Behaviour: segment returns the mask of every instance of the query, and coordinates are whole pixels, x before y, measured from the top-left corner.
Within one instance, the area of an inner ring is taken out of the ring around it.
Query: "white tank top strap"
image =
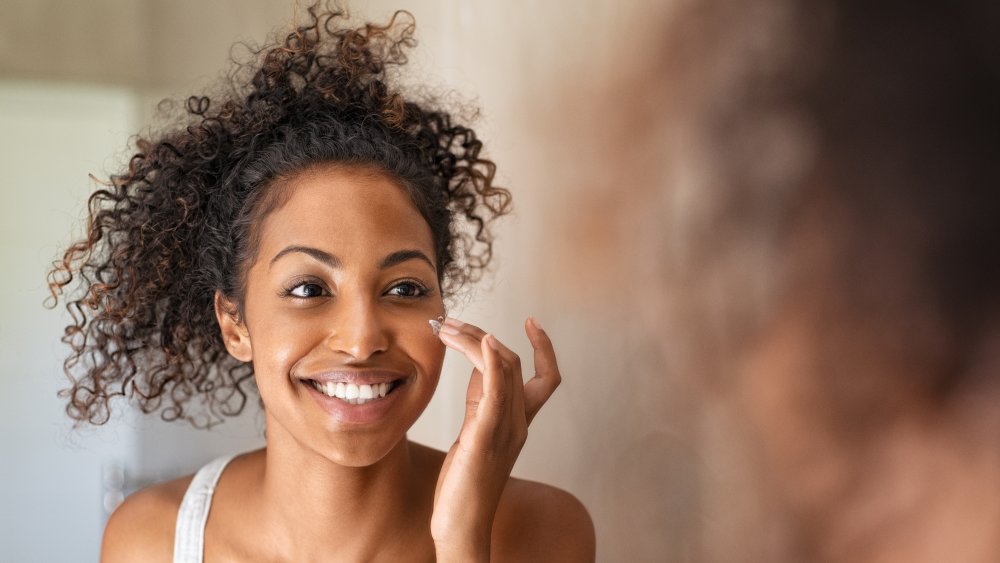
[[[205,528],[215,488],[224,469],[234,456],[230,455],[215,459],[198,470],[191,482],[184,496],[179,510],[176,524],[173,557],[174,563],[202,563],[204,551],[204,538]]]

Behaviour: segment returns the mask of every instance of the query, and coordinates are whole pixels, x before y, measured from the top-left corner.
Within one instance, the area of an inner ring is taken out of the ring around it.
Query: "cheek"
[[[433,331],[429,321],[437,319],[443,312],[443,306],[439,299],[407,311],[397,311],[392,317],[393,347],[410,361],[416,369],[421,396],[428,402],[433,394],[439,379],[446,351],[445,346]]]
[[[420,365],[423,375],[433,381],[435,386],[440,376],[446,349],[436,335],[430,334],[430,336],[423,338],[420,344],[420,354],[416,359]],[[427,333],[431,333],[429,327]]]
[[[432,319],[436,319],[436,315],[430,315],[425,312],[421,312],[417,314],[408,315],[404,322],[400,324],[396,332],[396,340],[399,346],[419,367],[421,376],[431,378],[436,382],[439,375],[445,354],[445,346],[433,331],[428,321]]]
[[[287,380],[293,365],[313,348],[322,337],[322,323],[317,319],[299,316],[295,318],[275,312],[253,326],[250,336],[253,349],[253,364],[260,384],[276,380]]]

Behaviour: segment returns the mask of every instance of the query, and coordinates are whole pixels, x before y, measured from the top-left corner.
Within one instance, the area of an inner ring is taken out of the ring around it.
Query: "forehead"
[[[326,165],[311,168],[285,180],[281,189],[285,190],[282,204],[265,218],[261,228],[261,258],[268,259],[287,245],[304,245],[323,249],[347,261],[354,257],[362,260],[374,254],[380,258],[385,254],[404,248],[418,249],[433,257],[434,246],[431,230],[402,185],[385,173],[373,168]]]

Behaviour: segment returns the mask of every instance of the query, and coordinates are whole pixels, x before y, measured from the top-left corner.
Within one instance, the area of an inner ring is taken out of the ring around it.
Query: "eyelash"
[[[297,289],[306,285],[320,287],[321,292],[327,292],[322,284],[312,280],[295,280],[289,285],[283,288],[279,297],[305,300],[320,297],[325,297],[330,295],[299,296],[292,293]],[[432,292],[426,285],[416,280],[406,279],[396,283],[388,289],[387,294],[393,290],[402,286],[409,285],[414,287],[416,291],[416,295],[393,295],[402,299],[417,299],[429,296]]]
[[[406,280],[401,280],[389,288],[390,293],[394,289],[406,285],[413,286],[416,290],[416,295],[403,296],[397,295],[395,296],[404,299],[419,299],[427,296],[431,293],[427,286],[417,280],[405,279]]]
[[[297,280],[299,281],[294,281],[288,286],[284,287],[280,293],[281,297],[300,299],[311,299],[317,297],[323,297],[322,293],[326,291],[322,284],[307,280]],[[306,296],[295,295],[293,292],[302,286],[315,286],[320,288],[321,294],[306,297]]]

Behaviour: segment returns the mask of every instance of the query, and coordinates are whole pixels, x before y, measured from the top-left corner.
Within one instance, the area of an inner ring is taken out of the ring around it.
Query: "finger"
[[[523,409],[523,381],[521,375],[521,365],[520,358],[493,335],[489,335],[490,343],[500,356],[503,370],[503,380],[507,402],[505,411],[511,423],[515,421],[519,410],[522,422],[524,420]]]
[[[524,387],[524,383],[521,374],[520,365],[512,376],[508,378],[510,385],[511,420],[515,428],[519,426],[526,428],[528,422],[525,408]]]
[[[446,346],[463,354],[473,365],[480,372],[485,373],[486,369],[486,365],[482,351],[481,340],[460,331],[449,330],[448,327],[442,327],[438,337]]]
[[[535,318],[529,317],[525,325],[526,333],[534,351],[534,358],[535,374],[524,386],[525,413],[529,423],[552,394],[561,381],[561,375],[559,371],[553,346],[551,340]]]
[[[465,413],[460,436],[474,437],[476,428],[479,410],[483,395],[483,375],[478,369],[473,371],[467,388]]]
[[[503,412],[507,408],[508,394],[505,379],[509,379],[504,376],[502,362],[496,340],[492,335],[486,335],[481,341],[481,352],[484,358],[486,368],[483,374],[483,392],[478,413],[489,426],[495,426]]]
[[[487,334],[484,330],[473,324],[464,322],[454,317],[447,317],[444,322],[442,328],[449,327],[470,335],[476,339],[477,341],[482,339]]]
[[[487,333],[477,326],[448,317],[445,321],[439,333],[439,338],[447,345],[463,353],[478,369],[483,370],[481,362],[481,342]],[[500,341],[496,340],[503,363],[513,369],[516,376],[520,378],[522,373],[520,357]]]
[[[511,421],[515,423],[519,421],[522,425],[526,419],[524,403],[524,384],[522,374],[522,365],[520,357],[512,350],[497,339],[494,334],[490,336],[496,344],[502,360],[504,368],[506,387],[510,404],[509,410]]]
[[[467,388],[467,404],[471,401],[478,403],[482,395],[483,385],[483,379],[482,372],[476,368],[472,373]]]
[[[463,353],[477,368],[474,376],[487,372],[486,350],[491,349],[500,355],[500,369],[497,371],[499,382],[504,387],[501,393],[493,393],[494,398],[499,397],[503,401],[494,401],[494,406],[500,406],[498,414],[506,420],[507,424],[486,424],[495,430],[502,426],[510,428],[512,424],[526,425],[526,418],[524,412],[523,389],[520,360],[516,354],[493,336],[488,343],[486,337],[487,333],[478,327],[453,319],[445,320],[439,335],[443,343]],[[476,416],[485,395],[490,393],[484,384],[479,387],[483,392],[477,395],[471,381],[466,400],[466,419]],[[484,349],[484,344],[490,345]]]
[[[491,350],[500,356],[503,373],[503,384],[505,395],[496,402],[494,408],[498,409],[497,415],[488,426],[483,428],[484,432],[492,430],[492,438],[507,448],[515,446],[519,449],[526,442],[528,422],[524,405],[524,385],[521,375],[521,363],[519,357],[492,334],[485,335],[482,341],[488,344]]]

